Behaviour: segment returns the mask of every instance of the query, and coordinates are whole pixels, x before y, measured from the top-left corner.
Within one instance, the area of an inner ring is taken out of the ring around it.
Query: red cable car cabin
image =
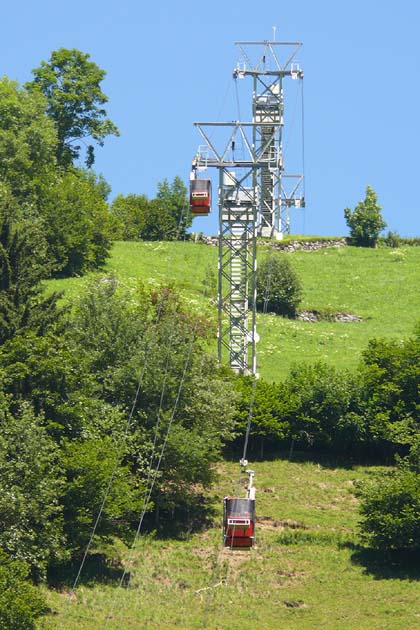
[[[207,179],[190,179],[190,208],[193,215],[200,216],[204,216],[209,214],[211,207],[211,180]]]
[[[255,499],[225,497],[224,502],[224,520],[223,525],[224,545],[232,548],[245,547],[253,547],[254,540],[256,516]]]

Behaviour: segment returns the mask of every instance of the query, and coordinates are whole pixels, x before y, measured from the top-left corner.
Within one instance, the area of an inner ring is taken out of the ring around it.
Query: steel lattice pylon
[[[303,80],[303,71],[294,60],[301,46],[300,42],[235,42],[240,52],[240,59],[234,72],[235,79],[250,77],[252,81],[252,112],[254,125],[252,143],[266,159],[259,175],[260,187],[260,216],[258,232],[261,236],[281,239],[285,233],[290,233],[290,223],[289,210],[292,206],[303,207],[305,203],[303,191],[303,174],[289,174],[284,172],[283,141],[284,113],[284,79],[289,77],[293,80]]]
[[[304,175],[285,175],[283,168],[282,136],[284,103],[283,92],[283,79],[288,76],[294,79],[303,79],[303,73],[293,60],[301,43],[266,42],[236,42],[242,58],[232,74],[235,80],[251,76],[253,81],[252,121],[194,123],[205,143],[198,151],[193,161],[193,174],[211,167],[219,169],[219,284],[218,297],[219,319],[219,361],[227,350],[229,364],[236,372],[256,374],[256,234],[277,238],[289,231],[289,207],[304,205],[304,197],[299,194]],[[288,51],[285,61],[280,61],[279,46]],[[258,58],[254,61],[249,50],[255,51],[259,50]],[[292,181],[291,189],[287,190],[285,183]]]
[[[255,235],[257,218],[256,207],[257,187],[245,188],[231,171],[220,169],[220,194],[219,235],[219,357],[222,358],[223,346],[228,352],[230,365],[235,371],[256,374],[256,354],[255,350],[256,336],[255,305],[256,295],[256,242]],[[228,315],[226,325],[223,315]]]

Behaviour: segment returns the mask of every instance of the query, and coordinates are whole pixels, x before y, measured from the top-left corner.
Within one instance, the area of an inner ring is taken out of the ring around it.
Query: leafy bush
[[[344,214],[347,224],[350,229],[350,236],[354,245],[364,247],[375,247],[380,233],[387,225],[383,219],[381,213],[381,207],[377,203],[377,195],[371,187],[367,186],[365,200],[357,204],[353,211],[348,208],[344,209]]]
[[[378,238],[378,244],[390,247],[401,247],[405,246],[412,247],[420,247],[420,237],[405,237],[401,236],[396,232],[388,232],[386,236]]]
[[[354,448],[365,440],[367,434],[366,423],[360,414],[359,383],[358,378],[346,371],[341,371],[320,362],[313,365],[298,365],[292,369],[289,377],[280,390],[280,396],[281,414],[283,421],[287,422],[289,429],[289,436],[303,445],[327,447],[339,452]]]
[[[400,245],[404,245],[416,247],[420,246],[420,238],[418,237],[400,237]]]
[[[362,485],[358,491],[361,502],[360,512],[362,516],[360,526],[363,540],[373,547],[383,551],[392,551],[399,550],[420,551],[420,442],[418,437],[410,451],[409,456],[399,461],[396,469],[367,484]]]
[[[28,571],[27,565],[23,562],[14,560],[0,549],[0,626],[2,630],[35,630],[36,626],[36,619],[47,612],[47,606],[39,591],[27,581]]]
[[[388,231],[388,232],[383,241],[386,246],[392,248],[396,248],[400,247],[401,243],[401,238],[397,232]]]
[[[405,341],[385,340],[372,339],[363,355],[363,363],[360,369],[362,384],[361,394],[364,413],[369,424],[372,439],[383,446],[395,446],[411,443],[413,437],[418,431],[420,427],[420,329],[418,326],[413,336]]]
[[[8,412],[2,414],[0,438],[0,545],[5,551],[16,559],[24,561],[31,570],[33,578],[43,577],[50,562],[65,555],[62,512],[60,498],[64,481],[60,472],[58,448],[48,435],[43,425],[42,418],[36,417],[29,405],[22,405],[21,411],[14,417]]]
[[[300,364],[294,367],[285,382],[278,384],[258,380],[253,391],[251,378],[238,378],[234,384],[240,396],[237,403],[236,422],[238,437],[243,435],[247,425],[252,398],[252,417],[250,439],[250,447],[255,449],[255,438],[258,438],[262,456],[263,445],[274,446],[291,439],[302,447],[326,448],[338,453],[356,453],[358,447],[368,440],[369,433],[366,421],[361,413],[360,384],[358,376],[346,371],[341,371],[320,362],[313,365]]]
[[[300,281],[295,271],[288,260],[284,255],[272,253],[265,259],[261,263],[257,271],[257,308],[264,312],[268,311],[289,317],[295,317],[301,300],[302,293],[302,289]]]
[[[255,451],[256,439],[258,439],[261,457],[263,455],[264,444],[270,445],[276,445],[289,434],[289,426],[282,416],[282,408],[280,392],[282,386],[259,379],[254,384],[252,378],[241,376],[232,381],[238,394],[237,408],[235,416],[236,429],[241,445],[248,423],[251,408],[252,412],[249,448]]]

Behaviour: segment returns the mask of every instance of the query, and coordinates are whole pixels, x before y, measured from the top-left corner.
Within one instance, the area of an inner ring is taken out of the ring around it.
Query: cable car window
[[[209,187],[209,180],[201,179],[197,179],[192,182],[192,190],[197,192],[208,191]]]
[[[252,500],[244,498],[237,498],[233,499],[227,499],[227,511],[231,514],[242,516],[246,516],[254,513],[255,509],[255,500]]]

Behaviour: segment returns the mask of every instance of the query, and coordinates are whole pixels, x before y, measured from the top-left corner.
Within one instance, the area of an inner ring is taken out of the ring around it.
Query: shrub
[[[355,447],[366,440],[366,423],[360,414],[359,385],[358,379],[350,373],[345,371],[339,371],[324,363],[320,362],[313,365],[299,364],[292,369],[289,377],[279,390],[281,413],[282,419],[288,423],[291,438],[302,444],[323,448],[327,447],[337,452],[342,452]]]
[[[282,386],[259,379],[254,384],[251,377],[241,377],[236,378],[233,383],[238,394],[235,416],[237,435],[241,445],[249,420],[250,408],[252,412],[250,431],[250,439],[249,448],[255,450],[257,438],[259,444],[261,458],[263,454],[264,443],[270,446],[276,445],[288,435],[288,425],[282,418],[281,396]]]
[[[420,442],[418,438],[410,450],[409,456],[399,461],[397,469],[359,488],[358,493],[361,499],[360,511],[362,518],[360,525],[363,540],[373,547],[382,551],[420,551],[420,481],[419,466],[420,462],[419,453]]]
[[[289,317],[295,317],[301,301],[302,289],[300,281],[295,271],[287,258],[283,255],[273,253],[263,260],[257,271],[257,308],[264,312],[268,311]]]
[[[344,214],[347,224],[350,229],[350,236],[354,245],[364,247],[375,247],[380,233],[387,225],[381,215],[381,207],[377,203],[377,195],[371,187],[367,186],[365,200],[358,203],[353,211],[348,208],[344,209]]]
[[[420,328],[417,328],[413,336],[403,341],[374,339],[370,341],[366,350],[363,354],[363,361],[360,371],[362,382],[361,396],[363,401],[364,413],[369,425],[371,436],[373,440],[385,447],[395,450],[399,445],[411,444],[413,436],[419,431],[420,422]]]
[[[398,233],[399,232],[395,232],[389,231],[388,232],[386,236],[383,240],[384,244],[388,247],[392,248],[396,248],[400,247],[401,243],[401,239]]]
[[[27,565],[23,562],[11,559],[4,551],[0,549],[0,626],[2,630],[35,630],[35,620],[47,611],[46,604],[38,590],[27,581],[28,571]]]
[[[33,578],[37,579],[44,576],[49,562],[62,557],[66,554],[62,529],[62,509],[58,501],[64,485],[60,471],[58,449],[45,430],[42,417],[37,417],[28,405],[22,404],[20,412],[14,417],[8,412],[1,412],[0,459],[0,546],[9,554],[29,567]]]

